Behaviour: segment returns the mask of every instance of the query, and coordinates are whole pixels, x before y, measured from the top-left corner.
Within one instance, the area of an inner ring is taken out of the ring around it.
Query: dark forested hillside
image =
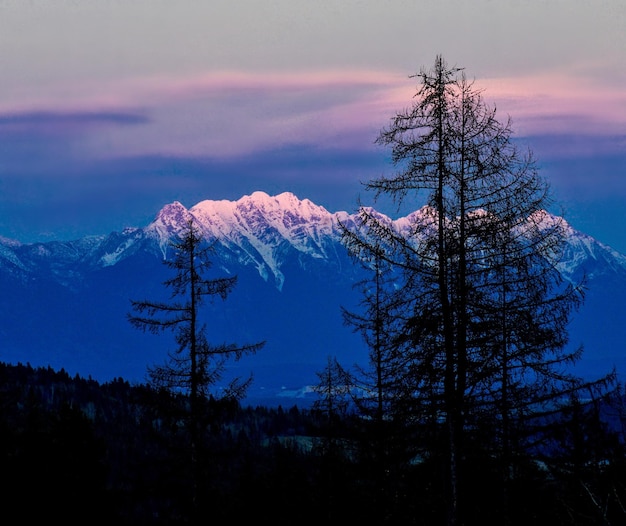
[[[189,450],[181,417],[186,400],[120,379],[102,383],[46,368],[0,364],[0,475],[3,485],[2,521],[15,516],[22,522],[42,519],[74,524],[98,521],[114,524],[190,524],[190,468]],[[407,457],[408,449],[394,457],[393,467],[379,479],[368,424],[350,412],[330,410],[322,403],[315,409],[241,406],[238,402],[208,399],[205,405],[205,445],[208,453],[202,466],[205,483],[198,523],[222,524],[239,520],[268,520],[275,524],[322,523],[361,523],[442,525],[444,521],[441,485],[441,461],[434,441],[430,458]],[[607,399],[600,404],[575,403],[542,427],[541,441],[518,467],[509,503],[499,501],[498,475],[481,449],[481,428],[472,433],[473,447],[467,447],[472,491],[468,524],[524,524],[576,525],[623,524],[626,517],[626,461],[622,440],[620,405]],[[402,442],[393,441],[396,453]]]

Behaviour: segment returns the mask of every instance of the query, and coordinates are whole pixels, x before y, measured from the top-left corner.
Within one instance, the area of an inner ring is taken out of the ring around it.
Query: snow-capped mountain
[[[161,283],[170,276],[162,260],[168,257],[169,242],[190,219],[215,246],[214,267],[216,274],[238,275],[238,284],[226,302],[211,306],[207,318],[212,338],[240,343],[266,340],[266,346],[259,354],[233,367],[234,371],[256,376],[250,396],[273,396],[297,392],[318,379],[315,373],[323,368],[330,354],[346,365],[365,360],[367,351],[359,336],[343,324],[340,307],[354,309],[360,300],[352,285],[363,277],[362,268],[351,259],[341,242],[341,224],[353,228],[357,217],[344,211],[332,213],[320,206],[287,192],[273,197],[260,191],[235,201],[203,201],[188,209],[177,201],[165,206],[148,226],[73,241],[25,244],[0,237],[0,343],[0,361],[46,365],[102,380],[121,376],[132,381],[143,381],[147,365],[161,362],[174,343],[169,335],[151,336],[132,329],[126,319],[131,299],[153,299],[168,293]],[[603,374],[615,366],[626,371],[626,332],[621,321],[626,314],[626,257],[567,225],[567,249],[561,264],[565,277],[588,276],[587,299],[582,309],[574,315],[570,332],[572,345],[585,347],[582,370],[590,374]],[[427,212],[425,208],[395,221],[371,209],[401,232]]]

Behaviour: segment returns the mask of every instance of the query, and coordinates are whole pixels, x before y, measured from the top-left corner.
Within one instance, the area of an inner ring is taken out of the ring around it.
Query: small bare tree
[[[131,300],[133,314],[128,315],[129,322],[136,328],[154,333],[170,330],[174,332],[177,345],[176,351],[170,353],[165,364],[148,368],[152,386],[174,393],[180,393],[189,396],[189,405],[186,419],[191,443],[191,457],[193,476],[193,513],[197,514],[201,459],[202,430],[205,401],[211,390],[223,377],[227,360],[238,360],[244,355],[254,353],[263,346],[265,342],[241,345],[231,344],[212,345],[208,342],[206,325],[200,322],[199,311],[206,298],[217,296],[224,300],[233,289],[237,281],[236,277],[205,279],[204,275],[211,265],[209,257],[212,246],[206,245],[199,231],[193,224],[193,219],[189,219],[178,241],[173,241],[174,257],[170,260],[165,260],[165,264],[176,272],[174,276],[164,282],[165,287],[171,289],[171,302]],[[241,399],[253,378],[244,379],[236,378],[230,381],[219,398]]]

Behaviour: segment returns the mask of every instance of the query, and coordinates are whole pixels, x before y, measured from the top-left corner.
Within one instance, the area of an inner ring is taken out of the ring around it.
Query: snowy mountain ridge
[[[584,268],[588,278],[595,277],[599,274],[613,273],[626,276],[626,256],[588,235],[574,229],[566,224],[566,235],[567,243],[559,267],[562,274],[566,277],[571,279]]]
[[[219,201],[205,200],[187,210],[178,202],[163,208],[153,223],[145,229],[147,236],[157,239],[165,258],[169,240],[180,233],[188,220],[192,218],[204,237],[210,242],[215,241],[224,248],[237,255],[239,262],[248,265],[253,265],[264,279],[274,278],[276,286],[281,289],[285,279],[282,269],[283,256],[290,249],[315,259],[326,260],[336,255],[336,244],[340,242],[341,234],[339,223],[350,224],[353,217],[345,212],[331,213],[307,199],[301,200],[288,191],[272,197],[264,192],[257,191],[236,201]]]
[[[341,225],[354,229],[358,219],[357,215],[342,211],[332,213],[307,199],[301,199],[289,192],[271,196],[260,190],[234,201],[222,200],[204,200],[188,209],[178,202],[167,204],[157,214],[153,222],[143,228],[127,228],[123,231],[105,236],[91,236],[74,241],[24,244],[0,236],[0,265],[11,267],[14,272],[28,273],[44,266],[53,274],[67,276],[70,267],[107,267],[115,265],[140,250],[147,250],[155,241],[162,258],[167,257],[171,239],[180,234],[191,217],[209,242],[214,242],[240,264],[253,266],[264,280],[272,280],[280,291],[286,278],[282,267],[288,254],[325,261],[336,260],[341,247]],[[586,275],[599,272],[614,272],[626,275],[626,257],[609,247],[565,223],[567,242],[560,269],[566,279],[575,279],[584,270]],[[366,209],[400,233],[408,233],[415,222],[423,221],[429,214],[425,206],[405,216],[394,220],[372,208]],[[563,220],[546,212],[546,221]]]
[[[216,274],[238,275],[238,285],[226,302],[208,306],[206,322],[210,325],[211,337],[219,341],[268,341],[267,349],[238,366],[245,376],[252,369],[255,374],[255,397],[282,396],[298,392],[316,381],[315,371],[321,370],[330,354],[346,364],[362,361],[368,352],[361,336],[344,325],[341,308],[357,309],[361,298],[353,285],[366,277],[363,268],[351,259],[341,239],[342,225],[352,229],[358,226],[358,216],[344,211],[331,213],[323,207],[289,193],[272,196],[260,191],[233,201],[202,201],[189,209],[176,201],[163,207],[148,226],[74,240],[26,244],[0,237],[0,360],[48,365],[104,380],[119,376],[132,380],[142,379],[148,364],[159,363],[173,344],[169,338],[152,339],[129,326],[126,316],[131,299],[167,298],[170,292],[163,290],[163,281],[171,277],[162,260],[170,256],[170,241],[181,232],[190,217],[214,247],[213,263]],[[626,310],[626,257],[566,224],[567,243],[561,267],[567,279],[589,278],[584,308],[572,318],[571,345],[585,344],[585,373],[606,372],[614,363],[626,372],[626,327],[623,323]],[[426,206],[395,220],[369,207],[365,211],[406,234],[417,222],[432,221],[434,214]],[[546,221],[560,219],[546,213]]]
[[[281,255],[288,246],[303,254],[320,259],[327,259],[336,256],[337,244],[341,243],[341,224],[349,228],[354,228],[358,221],[357,215],[341,211],[332,213],[307,199],[301,200],[293,194],[288,192],[273,196],[257,191],[236,201],[220,201],[204,200],[188,210],[179,203],[174,203],[163,208],[154,222],[145,229],[147,234],[157,238],[165,256],[168,244],[173,235],[179,234],[188,219],[192,217],[208,240],[214,240],[238,254],[242,263],[253,264],[264,279],[273,273],[280,289],[285,278],[281,269]],[[543,222],[562,221],[565,229],[566,246],[559,268],[566,279],[573,279],[581,273],[581,268],[586,266],[585,273],[613,271],[626,274],[626,257],[608,246],[573,228],[562,218],[543,211]],[[405,216],[394,220],[370,207],[367,211],[402,234],[407,234],[415,223],[426,220],[430,216],[429,207],[425,206]]]

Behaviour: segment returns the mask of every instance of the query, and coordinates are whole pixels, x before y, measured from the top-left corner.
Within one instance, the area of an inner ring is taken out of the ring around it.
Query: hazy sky
[[[626,253],[626,4],[623,0],[315,0],[47,0],[0,0],[0,235],[24,241],[67,239],[147,224],[164,204],[177,200],[189,207],[204,199],[235,199],[259,189],[272,194],[288,190],[333,210],[354,211],[358,197],[367,202],[360,183],[390,171],[386,151],[372,143],[395,112],[409,106],[417,85],[409,76],[431,66],[439,53],[451,64],[463,67],[504,119],[510,114],[517,138],[532,149],[571,225]]]

